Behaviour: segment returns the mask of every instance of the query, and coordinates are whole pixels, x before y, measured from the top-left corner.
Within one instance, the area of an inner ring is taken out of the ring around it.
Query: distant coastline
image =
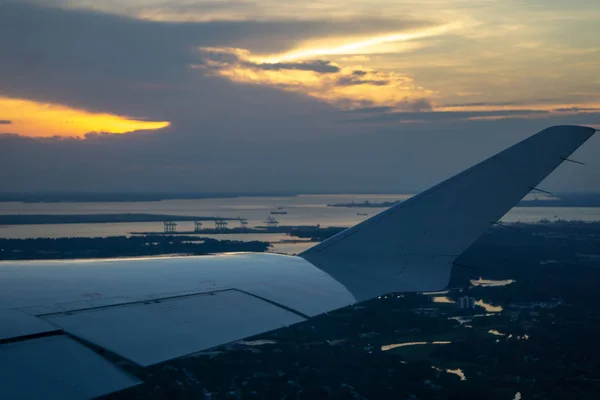
[[[82,203],[99,202],[103,203],[142,202],[156,202],[172,200],[226,199],[244,197],[294,197],[302,195],[343,195],[347,193],[331,192],[277,192],[184,192],[162,193],[145,192],[127,193],[114,192],[110,193],[70,193],[66,192],[46,193],[0,193],[0,203],[9,202],[32,203]],[[554,194],[551,199],[529,200],[521,201],[518,206],[523,207],[600,207],[600,193],[577,193],[563,192]],[[384,208],[392,206],[403,200],[395,201],[338,203],[328,204],[329,207],[343,207]],[[375,196],[383,194],[388,195],[397,195],[401,197],[406,197],[406,192],[377,193],[371,192],[352,191],[352,195],[367,196],[371,195]]]
[[[517,207],[600,207],[600,193],[560,193],[551,198],[524,200],[518,203]],[[391,207],[402,202],[402,200],[396,200],[398,201],[374,202],[365,201],[361,202],[327,204],[328,207],[361,208],[386,208]]]
[[[0,225],[31,225],[58,224],[103,223],[126,223],[149,222],[178,221],[203,221],[226,220],[233,220],[233,218],[224,218],[209,216],[186,216],[174,215],[154,214],[127,213],[123,214],[64,214],[60,215],[48,214],[14,214],[0,215]]]
[[[396,201],[376,202],[371,202],[367,201],[361,202],[341,203],[329,204],[326,206],[331,207],[357,208],[387,208],[402,202],[400,199]]]
[[[60,203],[65,202],[69,203],[102,202],[155,202],[169,200],[182,200],[199,199],[222,198],[253,197],[290,197],[298,195],[298,193],[284,192],[271,192],[249,193],[242,192],[220,193],[185,192],[165,193],[137,192],[139,193],[68,193],[59,192],[55,193],[0,193],[0,203],[5,202],[40,203]]]
[[[238,240],[221,240],[204,236],[149,234],[128,236],[41,238],[20,239],[0,238],[0,260],[66,259],[131,257],[177,255],[201,255],[228,252],[268,252],[273,243],[265,240],[242,241]],[[510,223],[492,228],[481,237],[472,248],[461,256],[456,265],[477,265],[471,258],[475,254],[477,259],[488,257],[490,238],[495,243],[527,243],[527,248],[537,252],[541,248],[548,252],[546,246],[535,245],[541,241],[552,240],[573,240],[579,245],[566,252],[560,245],[554,248],[551,257],[559,259],[563,255],[568,253],[582,262],[597,262],[595,239],[600,231],[600,222],[558,221],[542,221],[535,223]],[[342,227],[330,227],[326,228],[303,226],[289,228],[290,239],[286,242],[315,243],[323,241],[346,229]],[[526,232],[526,235],[514,235],[514,231]],[[584,244],[580,244],[582,236],[588,239]],[[495,277],[501,279],[512,274]],[[503,269],[502,274],[507,272]]]
[[[66,238],[0,239],[0,261],[9,260],[69,259],[89,259],[158,256],[175,255],[203,255],[227,252],[265,252],[270,248],[271,244],[265,241],[251,241],[247,242],[232,240],[217,240],[212,238],[192,236],[113,236],[105,237],[82,238],[78,237]]]

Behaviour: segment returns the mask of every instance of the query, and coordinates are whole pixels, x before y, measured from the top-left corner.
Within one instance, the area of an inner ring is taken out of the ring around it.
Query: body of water
[[[281,225],[311,225],[349,227],[382,211],[384,208],[360,208],[328,207],[327,204],[369,201],[375,203],[407,199],[411,195],[386,194],[372,195],[338,194],[336,195],[307,195],[272,197],[249,197],[169,200],[153,202],[138,202],[30,203],[12,202],[0,203],[0,214],[108,214],[131,213],[161,214],[204,217],[247,218],[250,227],[263,225],[271,211],[284,211],[288,214],[272,215],[279,220]],[[162,222],[142,223],[62,224],[32,225],[8,225],[0,226],[0,238],[73,237],[97,237],[123,235],[128,235],[132,232],[162,232],[163,228]],[[570,220],[600,221],[600,208],[593,208],[517,207],[509,212],[502,220],[506,222],[536,222],[545,218],[551,220],[561,219]],[[273,251],[288,253],[296,253],[313,245],[309,243],[280,243],[290,237],[283,234],[236,234],[234,235],[201,235],[233,240],[263,240],[275,243]],[[177,231],[192,231],[194,226],[193,221],[178,223]],[[229,227],[239,226],[237,221],[229,221]],[[213,222],[204,222],[205,227],[213,227]]]
[[[456,301],[453,300],[446,296],[434,296],[431,300],[435,303],[441,303],[456,304]]]
[[[428,345],[442,345],[449,344],[452,342],[450,341],[436,341],[428,342],[422,341],[424,342],[408,342],[398,343],[387,345],[381,346],[381,351],[386,351],[391,350],[395,348],[411,346]]]
[[[462,370],[463,369],[458,368],[454,369],[442,369],[435,366],[432,366],[433,369],[440,372],[445,372],[456,375],[456,376],[460,377],[461,380],[467,380],[466,376]]]
[[[482,307],[489,313],[498,313],[503,311],[503,307],[501,306],[494,305],[487,303],[480,299],[475,304]]]
[[[471,280],[470,282],[472,286],[493,287],[505,286],[511,284],[515,282],[516,281],[508,279],[506,280],[487,280],[480,277],[478,280]]]

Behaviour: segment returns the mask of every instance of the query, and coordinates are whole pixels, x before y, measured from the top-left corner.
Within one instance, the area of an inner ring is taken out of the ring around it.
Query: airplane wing
[[[307,250],[299,255],[326,272],[349,289],[359,301],[375,297],[383,292],[402,291],[427,291],[444,288],[448,282],[453,261],[465,251],[472,243],[530,192],[572,153],[594,134],[595,129],[575,126],[555,126],[542,131],[427,190],[372,217]]]
[[[454,260],[596,131],[592,127],[560,126],[545,130],[420,194],[344,231],[295,257],[271,254],[240,254],[213,256],[99,260],[0,262],[0,398],[18,399],[43,398],[78,399],[95,397],[141,383],[133,371],[254,335],[304,321],[313,316],[390,292],[438,290],[447,285]],[[123,364],[133,366],[125,371]]]

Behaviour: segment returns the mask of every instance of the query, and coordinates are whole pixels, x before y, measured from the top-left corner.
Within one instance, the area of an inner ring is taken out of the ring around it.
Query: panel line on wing
[[[56,328],[56,330],[37,333],[19,336],[9,338],[5,339],[0,339],[0,345],[4,344],[20,342],[36,339],[53,336],[60,336],[66,333],[59,328]]]
[[[48,322],[60,327],[71,336],[77,338],[88,347],[104,349],[141,367],[152,365],[269,331],[289,326],[307,320],[297,313],[266,300],[231,288],[210,296],[199,295],[181,297],[155,302],[142,302],[77,312],[57,314],[45,317]]]
[[[231,289],[225,289],[209,291],[195,292],[189,293],[182,295],[168,296],[142,300],[103,305],[102,306],[88,307],[66,311],[60,311],[49,313],[38,314],[37,317],[48,317],[56,315],[69,315],[75,313],[94,310],[109,309],[122,306],[141,304],[146,304],[159,303],[160,301],[167,300],[180,299],[188,297],[207,295],[213,295],[217,293],[235,290],[230,288]]]
[[[268,299],[240,289],[234,289],[234,290],[239,292],[253,297],[271,304],[282,309],[295,314],[301,317],[306,319],[310,319],[310,316],[307,315],[301,312],[289,307],[284,305]]]

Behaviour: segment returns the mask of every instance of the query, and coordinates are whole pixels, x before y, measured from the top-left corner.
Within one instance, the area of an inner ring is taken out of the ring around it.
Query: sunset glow
[[[590,117],[600,112],[599,86],[600,48],[597,41],[599,9],[587,0],[575,0],[576,8],[560,3],[443,0],[394,2],[389,0],[357,1],[300,2],[204,0],[109,0],[105,1],[73,0],[56,6],[49,0],[34,0],[76,20],[85,15],[96,23],[121,24],[128,36],[95,35],[76,24],[64,28],[75,34],[88,35],[90,43],[103,43],[104,56],[99,57],[80,41],[58,33],[51,51],[37,51],[54,32],[40,29],[34,41],[25,34],[11,45],[5,74],[8,91],[0,94],[0,132],[42,137],[59,136],[83,137],[88,132],[124,133],[139,130],[157,130],[173,124],[184,126],[199,118],[220,92],[202,88],[226,82],[236,90],[251,85],[300,96],[342,111],[377,108],[389,113],[423,113],[402,119],[402,123],[428,121],[432,123],[442,112],[461,120],[542,119],[584,115],[588,124],[595,123]],[[75,91],[83,90],[87,96],[55,96],[63,87],[47,83],[54,70],[67,77],[60,84]],[[102,102],[90,101],[90,93],[112,98]],[[147,121],[154,115],[169,115],[169,121]],[[130,110],[132,102],[143,118],[120,110]],[[14,79],[27,70],[30,81]],[[28,30],[37,31],[34,17]],[[99,104],[112,104],[109,109],[97,108]],[[29,48],[28,52],[13,51],[23,46]],[[35,87],[33,83],[36,78],[44,83]],[[15,22],[14,32],[22,30]]]
[[[380,52],[391,52],[397,49],[388,47],[382,50],[379,46],[436,36],[450,31],[458,27],[458,24],[449,24],[441,26],[408,33],[394,33],[386,35],[368,38],[333,47],[300,49],[295,51],[290,52],[265,58],[259,58],[258,61],[266,63],[276,63],[284,61],[289,61],[339,55],[370,54]]]
[[[62,105],[43,103],[20,99],[0,97],[0,120],[11,121],[0,126],[0,133],[13,133],[33,137],[50,137],[54,136],[69,137],[81,137],[90,132],[97,132],[121,134],[139,130],[154,130],[167,127],[171,123],[164,121],[143,121],[105,113],[94,113],[83,110],[71,108]]]

